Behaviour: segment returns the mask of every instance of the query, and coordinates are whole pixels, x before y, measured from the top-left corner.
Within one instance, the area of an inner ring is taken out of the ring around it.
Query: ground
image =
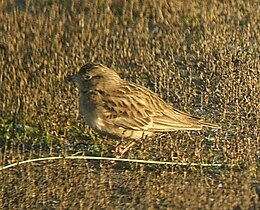
[[[114,140],[101,137],[87,127],[78,113],[77,96],[76,88],[64,81],[65,77],[77,71],[82,64],[89,61],[101,62],[118,72],[122,78],[146,86],[177,108],[221,125],[221,129],[217,131],[208,129],[190,132],[182,131],[157,136],[151,140],[142,141],[128,153],[126,158],[142,160],[153,160],[181,163],[173,166],[145,163],[79,159],[75,160],[65,159],[31,162],[1,170],[0,185],[0,209],[66,209],[70,208],[121,209],[259,209],[260,177],[259,171],[260,159],[260,113],[259,22],[259,1],[189,1],[137,1],[104,1],[12,1],[2,0],[0,4],[0,138],[0,167],[21,161],[37,158],[78,155],[112,157],[115,144]]]

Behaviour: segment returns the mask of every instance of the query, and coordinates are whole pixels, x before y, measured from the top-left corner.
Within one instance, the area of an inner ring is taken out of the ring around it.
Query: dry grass
[[[82,119],[77,116],[77,93],[75,88],[64,82],[64,77],[76,71],[85,61],[94,61],[103,63],[118,71],[122,77],[147,86],[176,107],[219,123],[222,128],[217,132],[206,130],[199,132],[177,132],[158,137],[151,141],[142,142],[129,153],[130,158],[170,161],[176,156],[179,162],[198,163],[219,163],[240,165],[240,169],[156,166],[130,163],[118,164],[105,162],[75,161],[68,160],[29,164],[1,171],[0,184],[0,208],[30,208],[92,208],[125,209],[131,208],[150,209],[160,208],[219,209],[260,209],[259,199],[260,191],[259,176],[260,154],[260,106],[259,17],[259,3],[255,1],[184,1],[123,1],[113,0],[60,2],[56,1],[13,1],[2,0],[0,4],[0,115],[0,166],[32,158],[59,155],[68,155],[79,151],[86,155],[105,156],[112,156],[113,140],[102,139],[86,128]]]

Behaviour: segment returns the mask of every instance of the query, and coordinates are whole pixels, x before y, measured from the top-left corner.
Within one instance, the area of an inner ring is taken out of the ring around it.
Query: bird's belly
[[[153,132],[138,130],[123,129],[123,130],[119,128],[119,129],[121,133],[120,133],[122,138],[137,140],[140,139],[145,139],[145,138],[153,136],[154,133]]]
[[[106,122],[101,119],[96,119],[96,121],[92,121],[91,123],[88,123],[91,128],[92,128],[100,134],[100,135],[115,139],[132,139],[134,140],[143,139],[147,137],[150,137],[154,134],[151,132],[136,130],[126,129]]]
[[[84,100],[80,100],[79,109],[80,107],[80,113],[82,117],[83,117],[86,124],[91,128],[100,134],[100,135],[110,137],[108,138],[121,139],[133,139],[135,140],[145,138],[153,135],[153,133],[151,132],[139,130],[129,129],[124,128],[116,125],[102,114],[102,110],[96,109],[98,108],[94,105],[96,104],[86,103],[80,103]]]

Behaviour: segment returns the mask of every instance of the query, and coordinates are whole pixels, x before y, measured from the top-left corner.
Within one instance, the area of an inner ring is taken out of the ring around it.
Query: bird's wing
[[[126,85],[121,87],[110,95],[104,96],[103,101],[104,99],[103,108],[104,106],[106,120],[113,124],[126,129],[147,131],[156,132],[179,130],[199,130],[205,125],[211,127],[216,126],[213,124],[207,123],[200,119],[175,109],[165,102],[154,93],[147,89],[141,86],[135,84],[129,83]]]

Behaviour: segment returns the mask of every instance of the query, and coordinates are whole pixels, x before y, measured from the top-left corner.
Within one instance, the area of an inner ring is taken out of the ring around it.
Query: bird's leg
[[[133,140],[131,141],[126,145],[124,146],[122,151],[121,152],[121,157],[132,147],[137,143],[135,142],[137,141]]]
[[[121,155],[122,148],[123,146],[121,141],[117,141],[116,144],[115,148],[115,152],[114,152],[117,157],[120,153]]]
[[[125,145],[121,144],[123,143],[118,141],[116,145],[115,154],[117,157],[122,157],[130,148],[136,144],[136,142],[137,141],[133,140],[131,141],[127,144]]]
[[[138,142],[135,140],[130,141],[128,144],[124,145],[123,145],[122,141],[123,143],[123,137],[122,140],[119,142],[117,142],[116,147],[115,153],[117,157],[123,157],[124,154],[132,147]],[[147,137],[143,131],[142,138],[140,139],[144,139],[147,138]]]

